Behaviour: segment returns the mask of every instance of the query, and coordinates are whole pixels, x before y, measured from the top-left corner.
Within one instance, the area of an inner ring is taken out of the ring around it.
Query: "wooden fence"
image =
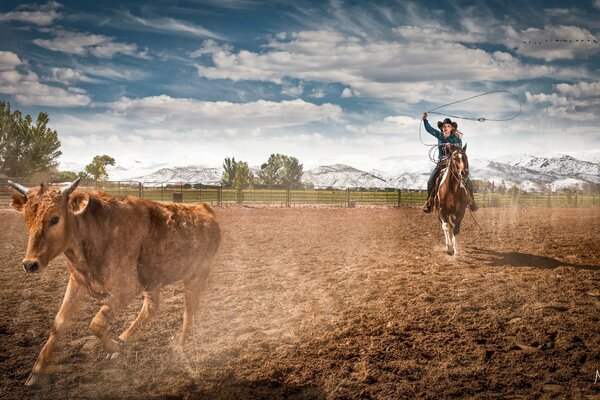
[[[389,189],[359,189],[339,188],[317,189],[294,189],[277,187],[269,188],[251,188],[239,191],[218,186],[195,183],[165,184],[160,183],[122,182],[101,182],[85,181],[80,184],[80,189],[88,191],[101,190],[117,196],[136,196],[158,201],[194,202],[201,201],[217,206],[232,204],[262,205],[288,207],[314,205],[341,207],[354,207],[368,205],[378,205],[402,207],[414,207],[422,205],[425,201],[426,195],[424,191]],[[600,193],[560,192],[548,192],[546,193],[527,193],[511,194],[489,193],[475,193],[476,200],[480,207],[600,207]],[[5,178],[0,180],[0,207],[8,207],[12,190],[8,187]],[[28,186],[34,186],[40,183],[17,178],[13,180]]]

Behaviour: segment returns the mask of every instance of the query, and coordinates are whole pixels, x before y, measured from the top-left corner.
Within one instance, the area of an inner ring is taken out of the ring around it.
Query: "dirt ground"
[[[346,209],[318,208],[217,208],[223,236],[193,336],[183,356],[174,349],[182,323],[183,298],[181,284],[163,289],[160,315],[118,359],[108,360],[87,326],[101,303],[89,299],[69,332],[61,340],[51,367],[51,384],[34,390],[23,385],[46,339],[69,278],[61,255],[42,274],[25,274],[20,265],[28,240],[22,216],[10,210],[0,210],[0,398],[126,398],[130,399],[331,398],[484,398],[600,398],[600,376],[594,384],[600,365],[600,209],[482,209],[475,214],[481,230],[468,215],[458,238],[461,253],[454,257],[444,254],[443,235],[436,217],[416,209],[368,208]],[[141,297],[111,325],[114,335],[126,328],[141,306]]]

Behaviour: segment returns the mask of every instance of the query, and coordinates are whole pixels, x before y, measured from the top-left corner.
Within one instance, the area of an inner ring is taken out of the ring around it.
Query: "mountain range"
[[[583,188],[587,185],[600,185],[600,162],[584,161],[565,154],[555,154],[546,156],[526,155],[512,156],[495,159],[470,159],[470,174],[472,178],[492,182],[497,187],[503,183],[508,189],[514,185],[525,191],[541,191],[546,190],[559,191],[568,188]],[[372,188],[425,189],[428,178],[433,165],[426,160],[408,157],[393,157],[381,160],[381,169],[367,171],[345,164],[322,165],[304,171],[302,181],[317,188]],[[199,165],[187,166],[171,166],[166,164],[138,165],[128,167],[118,164],[108,170],[111,179],[139,181],[149,185],[161,185],[167,183],[200,183],[210,185],[219,184],[222,176],[222,168]],[[258,167],[251,168],[256,175]]]

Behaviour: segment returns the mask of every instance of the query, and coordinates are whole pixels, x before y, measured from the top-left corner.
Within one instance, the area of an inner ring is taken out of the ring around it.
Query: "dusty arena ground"
[[[0,360],[1,398],[129,398],[133,399],[338,398],[569,398],[600,399],[600,352],[600,209],[482,209],[476,214],[481,230],[468,215],[459,239],[461,253],[454,258],[444,253],[442,232],[434,215],[425,215],[417,209],[366,208],[350,209],[304,208],[231,208],[217,209],[223,237],[193,337],[182,356],[174,350],[182,323],[182,286],[176,285],[163,290],[160,315],[118,359],[108,361],[87,327],[100,303],[89,300],[68,334],[62,340],[53,363],[50,385],[35,390],[23,385],[46,338],[60,304],[68,278],[61,255],[40,275],[25,274],[20,268],[28,237],[20,214],[0,209]],[[141,307],[141,297],[113,323],[113,333],[123,331]]]

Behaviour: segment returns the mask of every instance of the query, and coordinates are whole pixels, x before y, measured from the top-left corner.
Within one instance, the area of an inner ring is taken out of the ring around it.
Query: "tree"
[[[115,166],[115,159],[107,155],[98,155],[93,158],[92,162],[85,167],[84,171],[96,181],[108,180],[108,174],[106,170],[107,165]]]
[[[263,164],[260,171],[258,173],[258,177],[263,185],[280,185],[294,187],[302,187],[301,179],[303,171],[303,165],[299,163],[297,158],[279,154],[272,154],[269,158],[267,163]]]
[[[48,180],[51,182],[71,182],[77,179],[78,175],[77,173],[70,171],[57,171],[49,175]]]
[[[236,172],[234,180],[233,185],[236,191],[236,195],[238,202],[242,203],[243,199],[243,190],[253,183],[254,177],[250,170],[247,162],[241,161],[237,163]]]
[[[36,173],[54,171],[59,163],[55,160],[62,154],[59,149],[61,145],[56,131],[47,127],[50,118],[47,113],[40,112],[34,125],[30,114],[23,117],[20,111],[11,112],[9,103],[0,102],[0,174],[16,177],[28,177]]]
[[[229,188],[233,187],[234,181],[236,176],[236,172],[238,164],[235,160],[235,156],[231,158],[225,158],[223,164],[223,168],[224,170],[221,182],[223,187]]]
[[[502,180],[501,183],[497,189],[497,193],[501,194],[505,194],[507,190],[506,185],[504,180]]]

